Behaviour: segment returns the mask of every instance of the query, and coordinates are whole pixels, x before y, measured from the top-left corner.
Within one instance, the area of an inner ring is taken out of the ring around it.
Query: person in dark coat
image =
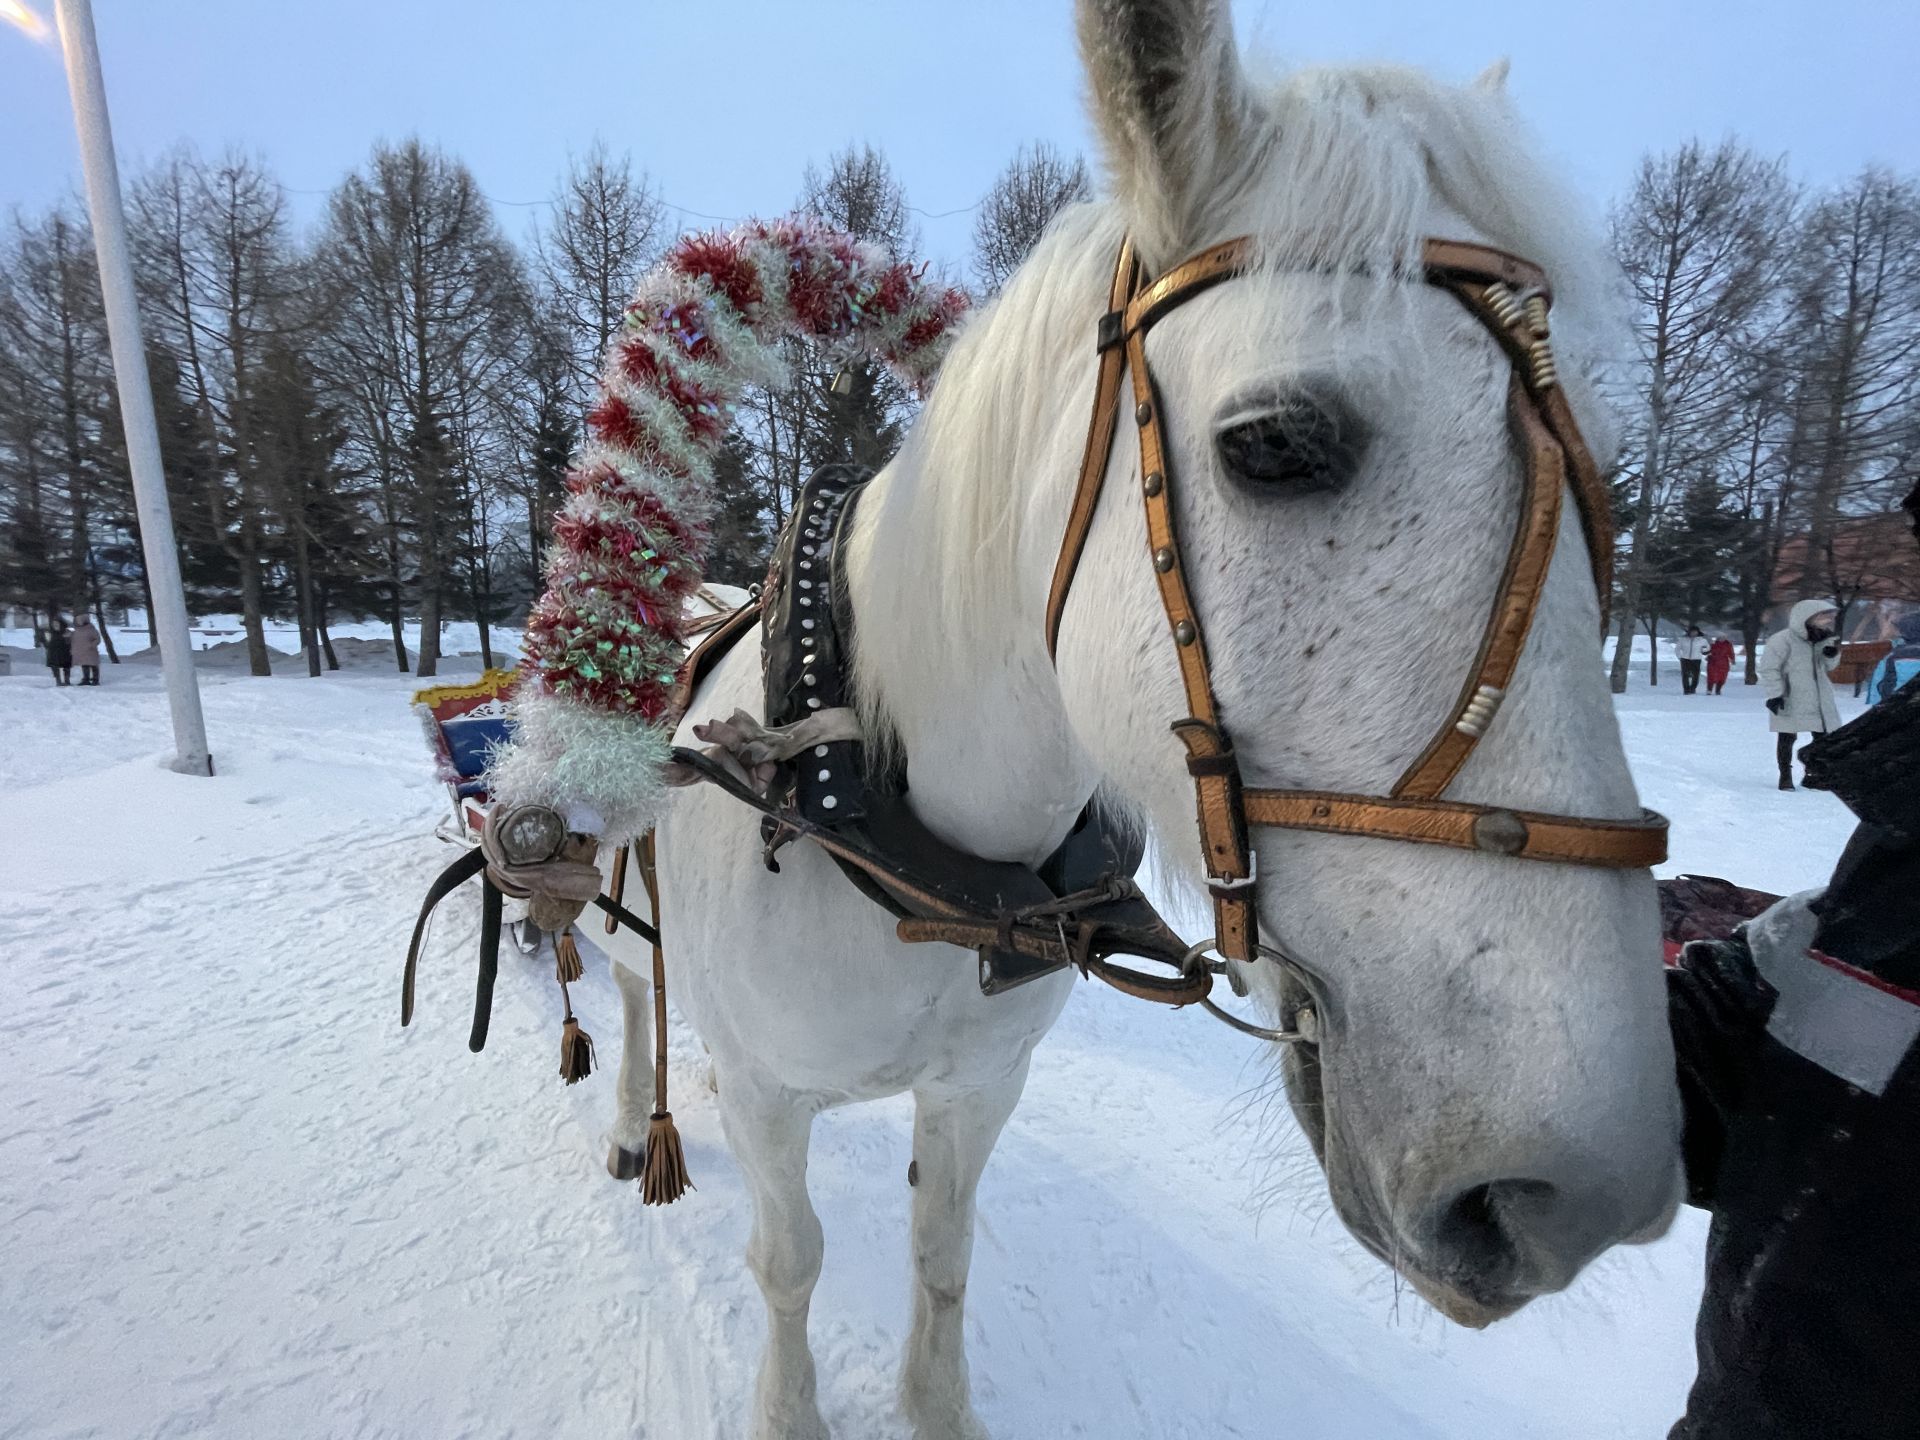
[[[1708,693],[1714,695],[1722,694],[1735,658],[1735,648],[1728,636],[1716,636],[1708,649],[1705,665],[1705,671]]]
[[[101,655],[101,635],[90,619],[82,615],[77,621],[71,636],[71,663],[82,670],[81,686],[98,686]]]
[[[56,686],[67,686],[71,684],[72,651],[71,641],[63,621],[56,617],[50,620],[45,636],[45,664],[52,673]]]
[[[1689,944],[1668,976],[1671,1023],[1685,1119],[1684,1153],[1690,1202],[1711,1211],[1705,1291],[1696,1326],[1698,1373],[1685,1411],[1668,1440],[1883,1440],[1920,1435],[1920,1014],[1920,680],[1803,750],[1807,786],[1836,793],[1861,820],[1826,887],[1785,898],[1724,940]]]

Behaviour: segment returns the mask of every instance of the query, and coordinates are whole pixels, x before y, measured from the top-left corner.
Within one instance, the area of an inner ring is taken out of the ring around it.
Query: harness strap
[[[1215,911],[1215,932],[1220,953],[1234,959],[1253,960],[1257,938],[1251,850],[1240,799],[1241,782],[1232,744],[1220,721],[1211,685],[1205,639],[1186,581],[1175,525],[1173,468],[1170,464],[1161,405],[1143,347],[1151,323],[1185,299],[1238,273],[1250,253],[1250,242],[1242,238],[1203,252],[1131,297],[1125,311],[1125,356],[1135,400],[1147,537],[1160,598],[1175,646],[1189,715],[1171,727],[1188,751],[1187,766],[1195,788],[1196,818]]]
[[[1120,330],[1122,311],[1139,282],[1139,264],[1130,236],[1122,244],[1109,292],[1109,309],[1102,321],[1099,339],[1099,364],[1092,413],[1081,469],[1053,578],[1046,613],[1045,631],[1048,654],[1053,657],[1065,604],[1095,515],[1116,423],[1125,357]]]
[[[735,799],[774,820],[796,837],[812,841],[843,865],[869,878],[881,891],[909,900],[926,914],[906,913],[880,893],[872,896],[897,914],[896,936],[906,942],[945,942],[970,948],[1007,950],[1042,962],[1026,979],[1068,963],[1137,997],[1177,1006],[1195,1002],[1209,994],[1213,976],[1204,967],[1183,968],[1184,942],[1164,926],[1135,891],[1117,892],[1108,886],[1067,896],[1046,904],[986,913],[963,895],[869,847],[850,830],[821,826],[795,809],[780,806],[739,780],[730,770],[702,751],[676,746],[671,757]],[[1174,968],[1175,977],[1156,976],[1110,964],[1106,957],[1119,953],[1133,954]]]
[[[498,969],[498,959],[504,900],[503,891],[482,871],[482,912],[475,1007],[469,1042],[470,1052],[479,1053],[483,1051],[489,1031],[492,1001]]]
[[[414,1007],[418,964],[432,913],[445,896],[483,870],[487,862],[485,854],[477,846],[462,854],[436,877],[423,900],[411,938],[404,967],[401,1003],[401,1023],[403,1027],[410,1025]]]
[[[1650,867],[1666,859],[1667,820],[1658,813],[1645,809],[1633,820],[1604,820],[1495,808],[1459,801],[1375,797],[1331,792],[1251,789],[1243,792],[1247,819],[1254,825],[1373,837],[1483,851],[1525,859],[1619,869]]]
[[[1538,380],[1534,362],[1548,341],[1547,320],[1553,293],[1546,273],[1533,263],[1490,246],[1429,237],[1422,247],[1427,281],[1453,292],[1497,339],[1517,372]],[[1610,598],[1614,555],[1611,494],[1587,447],[1563,389],[1556,384],[1532,385],[1531,400],[1566,454],[1567,479],[1580,513],[1601,608],[1601,629],[1605,631]],[[1503,321],[1488,295],[1494,285],[1504,286],[1520,304],[1520,318]],[[1530,315],[1521,296],[1539,299]]]
[[[1558,538],[1566,457],[1530,400],[1518,375],[1510,381],[1508,410],[1511,428],[1523,456],[1523,490],[1519,520],[1475,661],[1444,725],[1388,793],[1394,798],[1433,799],[1444,793],[1472,751],[1506,693],[1534,619]]]

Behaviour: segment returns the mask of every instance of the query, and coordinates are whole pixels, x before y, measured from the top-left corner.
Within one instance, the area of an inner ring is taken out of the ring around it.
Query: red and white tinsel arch
[[[701,583],[701,558],[713,509],[713,463],[745,386],[781,382],[780,340],[800,335],[876,356],[916,387],[930,379],[968,302],[963,292],[924,280],[924,271],[810,219],[790,219],[685,237],[642,279],[605,361],[598,403],[588,418],[589,439],[567,479],[569,498],[555,522],[545,592],[531,612],[524,639],[526,677],[515,698],[515,740],[496,759],[490,778],[494,797],[508,804],[547,803],[612,842],[642,833],[657,821],[666,789],[662,771],[671,746],[670,694],[683,646],[682,603]]]

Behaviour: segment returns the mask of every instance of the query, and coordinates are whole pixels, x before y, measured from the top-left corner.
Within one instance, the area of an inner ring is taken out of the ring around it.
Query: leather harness
[[[1570,488],[1580,512],[1603,612],[1611,585],[1612,532],[1610,499],[1558,382],[1549,339],[1550,291],[1545,273],[1529,262],[1486,245],[1427,239],[1419,278],[1453,295],[1495,337],[1513,370],[1508,392],[1509,422],[1525,463],[1520,518],[1474,664],[1435,736],[1385,796],[1246,787],[1213,692],[1202,625],[1187,589],[1175,522],[1175,478],[1145,344],[1150,327],[1186,301],[1255,267],[1254,238],[1242,237],[1208,248],[1150,282],[1129,237],[1121,247],[1098,337],[1100,362],[1088,439],[1046,611],[1046,642],[1051,656],[1080,558],[1100,500],[1118,424],[1122,377],[1131,375],[1149,552],[1191,713],[1170,727],[1186,749],[1216,926],[1214,949],[1230,959],[1248,961],[1274,950],[1259,943],[1252,827],[1288,828],[1441,845],[1534,860],[1612,868],[1646,868],[1666,859],[1667,820],[1648,809],[1632,820],[1576,817],[1487,806],[1443,797],[1502,703],[1542,596],[1558,534],[1563,488]]]
[[[908,802],[905,765],[897,760],[882,771],[869,768],[863,740],[814,745],[779,767],[764,793],[703,751],[677,748],[674,760],[761,813],[767,865],[778,871],[777,851],[797,837],[819,844],[861,892],[895,916],[900,940],[954,944],[977,951],[982,992],[994,995],[1071,965],[1138,997],[1178,1005],[1205,999],[1212,975],[1182,962],[1190,947],[1160,917],[1132,880],[1144,853],[1139,838],[1089,803],[1060,847],[1037,866],[983,859],[952,847],[924,826]],[[827,464],[805,482],[756,600],[700,642],[683,664],[674,702],[683,714],[718,661],[759,622],[765,721],[784,728],[849,702],[853,615],[846,594],[840,548],[869,475],[850,466]],[[1172,974],[1149,973],[1114,964],[1116,954],[1137,955],[1165,966]]]

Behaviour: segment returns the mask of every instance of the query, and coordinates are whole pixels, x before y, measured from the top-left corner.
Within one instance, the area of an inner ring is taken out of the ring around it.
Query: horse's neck
[[[909,801],[918,817],[947,842],[983,858],[1037,862],[1056,848],[1084,807],[1098,778],[1070,733],[1041,637],[1042,616],[986,617],[944,604],[936,547],[966,543],[915,524],[901,488],[936,481],[918,473],[913,458],[903,456],[872,482],[856,514],[845,565],[863,684],[876,692],[865,709],[883,714],[908,762]],[[875,552],[926,557],[926,564],[875,564]],[[925,583],[901,585],[891,577],[921,575]]]

